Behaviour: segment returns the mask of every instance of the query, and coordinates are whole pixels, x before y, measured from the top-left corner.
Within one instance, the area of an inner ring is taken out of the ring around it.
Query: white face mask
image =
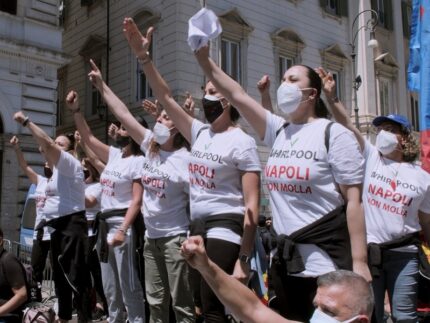
[[[396,135],[390,132],[383,130],[381,130],[378,134],[376,138],[376,147],[381,154],[383,155],[387,155],[391,153],[397,148],[398,144],[398,140]]]
[[[339,321],[334,318],[323,312],[317,308],[314,312],[310,320],[310,323],[348,323],[353,321],[359,317],[359,315],[357,315],[347,320],[343,321]]]
[[[290,114],[294,112],[298,107],[302,99],[302,92],[300,88],[295,84],[283,82],[279,87],[277,91],[277,102],[278,108],[280,113],[286,114]]]
[[[174,128],[175,127],[169,128],[160,122],[156,122],[153,129],[154,138],[155,142],[156,142],[161,145],[165,143],[170,137],[170,130]]]

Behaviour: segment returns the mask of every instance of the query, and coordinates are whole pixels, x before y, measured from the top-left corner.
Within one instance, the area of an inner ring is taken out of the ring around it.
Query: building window
[[[338,13],[338,4],[336,0],[327,0],[326,9],[326,11],[332,14],[337,15]]]
[[[143,73],[142,68],[136,58],[136,101],[144,100],[145,99],[153,96],[153,93],[145,74]],[[149,54],[152,58],[154,56],[153,55],[152,44],[149,50]],[[152,41],[153,42],[151,43],[155,43],[154,38],[153,36]]]
[[[408,38],[409,40],[410,36],[410,29],[412,18],[412,6],[408,3],[404,1],[403,0],[401,4],[402,12],[402,17],[403,33],[404,37]]]
[[[13,15],[16,15],[17,11],[17,1],[15,0],[0,0],[0,11],[6,12]]]
[[[85,112],[86,116],[91,116],[97,114],[99,114],[101,107],[103,103],[101,96],[99,92],[92,84],[87,77],[87,85],[89,96],[89,108],[85,109]],[[97,57],[99,58],[92,58],[95,63],[102,72],[103,70],[102,57]],[[91,67],[89,63],[87,63],[87,70],[91,70]]]
[[[390,86],[390,82],[389,80],[384,78],[380,78],[379,81],[379,115],[388,115],[390,112],[390,108],[389,110],[390,104],[390,99],[391,95]]]
[[[320,5],[324,12],[328,13],[329,15],[338,16],[348,16],[348,1],[346,0],[320,0]]]
[[[58,126],[62,125],[64,121],[63,114],[65,110],[64,104],[67,93],[67,87],[66,83],[67,75],[67,66],[60,68],[57,72],[58,85],[57,86],[57,107],[56,126]]]
[[[229,75],[235,80],[241,84],[241,59],[240,43],[238,42],[226,39],[221,39],[221,67],[223,71]]]
[[[411,118],[413,129],[413,130],[418,131],[420,131],[419,124],[419,107],[418,100],[412,95],[410,96],[411,112]]]
[[[229,75],[243,86],[246,88],[247,72],[243,64],[247,61],[246,52],[248,36],[252,31],[253,29],[241,15],[237,8],[234,8],[220,15],[219,18],[223,31],[219,41],[214,42],[214,49],[212,53],[218,60],[219,66]]]
[[[289,69],[290,67],[294,65],[294,59],[292,58],[281,55],[279,55],[279,80],[281,84],[285,73],[285,71]]]
[[[300,36],[293,29],[287,28],[281,28],[272,33],[271,36],[274,48],[275,68],[275,74],[280,84],[281,83],[286,70],[292,66],[292,65],[300,63],[301,52],[305,46],[304,42]]]
[[[132,55],[131,63],[131,69],[133,73],[131,80],[134,91],[131,96],[135,98],[136,102],[152,97],[153,97],[153,92],[145,75],[142,70],[142,66],[138,62],[134,55]],[[145,36],[147,29],[151,26],[156,26],[160,19],[159,15],[151,11],[145,9],[134,16],[134,20],[139,29]],[[155,31],[152,35],[152,41],[149,49],[149,53],[155,65],[156,59],[156,49],[155,44],[157,44],[157,32]]]
[[[339,99],[343,100],[344,78],[344,67],[348,60],[347,55],[343,52],[342,47],[338,44],[334,44],[320,51],[322,62],[322,66],[332,74],[335,82],[336,82],[336,95]]]
[[[342,99],[342,85],[341,87],[342,81],[341,72],[337,71],[331,71],[331,73],[335,82],[336,86],[336,94],[334,95],[340,99]]]
[[[392,9],[392,5],[391,0],[371,0],[371,6],[373,10],[377,11],[379,20],[378,25],[384,27],[384,28],[389,30],[393,30]]]

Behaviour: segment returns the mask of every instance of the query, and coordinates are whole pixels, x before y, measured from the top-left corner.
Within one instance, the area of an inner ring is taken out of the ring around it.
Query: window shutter
[[[392,0],[384,0],[385,19],[386,19],[385,25],[386,29],[391,30],[393,30],[393,19],[392,4]]]
[[[409,40],[410,36],[410,27],[408,21],[408,6],[406,2],[402,1],[401,3],[402,17],[402,21],[403,33],[404,37],[408,38]]]
[[[337,3],[339,11],[339,15],[341,16],[348,17],[348,1],[346,0],[338,0]]]

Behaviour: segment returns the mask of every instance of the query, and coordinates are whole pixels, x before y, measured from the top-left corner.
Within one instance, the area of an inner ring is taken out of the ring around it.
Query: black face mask
[[[220,100],[216,101],[213,101],[203,98],[202,103],[206,120],[210,123],[212,123],[222,114],[224,110]]]
[[[131,142],[131,138],[128,136],[122,136],[118,135],[116,140],[116,144],[120,147],[123,148],[127,146]]]
[[[47,178],[51,178],[53,173],[51,169],[50,168],[45,166],[44,169],[44,176]]]

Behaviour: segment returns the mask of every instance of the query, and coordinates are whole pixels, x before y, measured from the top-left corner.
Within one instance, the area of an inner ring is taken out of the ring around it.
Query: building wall
[[[57,0],[18,0],[16,15],[0,11],[0,116],[3,126],[0,136],[0,151],[2,155],[1,197],[0,218],[2,226],[8,238],[17,239],[20,222],[19,217],[29,184],[28,180],[19,169],[14,152],[9,145],[9,141],[13,134],[17,134],[21,141],[21,147],[27,160],[37,171],[41,171],[43,162],[41,157],[37,150],[37,145],[31,138],[27,129],[23,128],[13,121],[13,114],[22,109],[28,116],[51,136],[55,134],[57,87],[57,70],[65,61],[61,47],[61,30],[58,25],[58,5]]]

